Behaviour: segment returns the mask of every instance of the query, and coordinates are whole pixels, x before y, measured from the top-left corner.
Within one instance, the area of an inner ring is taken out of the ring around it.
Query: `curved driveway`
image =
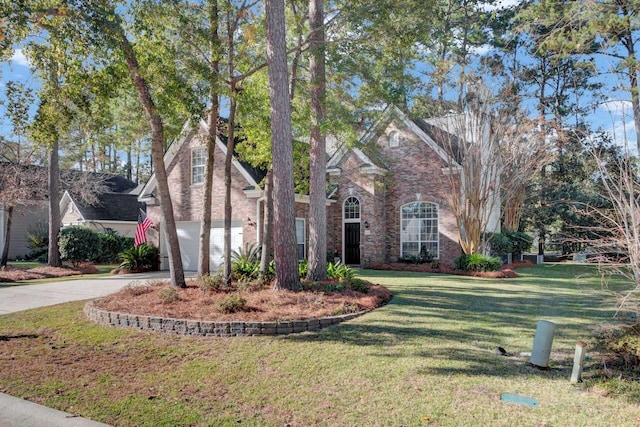
[[[128,284],[134,281],[142,283],[150,279],[169,279],[169,271],[154,272],[112,276],[97,278],[80,279],[30,285],[4,285],[0,282],[0,315],[24,310],[67,302],[94,298],[107,295],[117,291]]]

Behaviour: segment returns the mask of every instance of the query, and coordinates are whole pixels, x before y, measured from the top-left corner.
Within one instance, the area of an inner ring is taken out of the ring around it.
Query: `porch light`
[[[365,229],[369,229],[369,225],[368,221],[365,221],[364,223],[364,227]]]

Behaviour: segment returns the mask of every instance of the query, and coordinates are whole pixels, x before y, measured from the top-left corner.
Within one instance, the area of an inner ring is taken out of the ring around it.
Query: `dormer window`
[[[398,147],[400,144],[400,132],[396,130],[395,130],[390,133],[389,138],[389,143],[390,147]]]

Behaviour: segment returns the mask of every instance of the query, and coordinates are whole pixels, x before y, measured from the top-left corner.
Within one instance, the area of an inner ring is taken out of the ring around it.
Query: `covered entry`
[[[343,206],[343,263],[360,265],[360,223],[361,219],[360,210],[360,201],[355,197],[351,196],[346,199]]]

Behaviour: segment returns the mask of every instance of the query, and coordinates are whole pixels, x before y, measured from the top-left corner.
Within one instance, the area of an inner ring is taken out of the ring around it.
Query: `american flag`
[[[140,209],[138,216],[138,224],[136,228],[135,236],[134,241],[134,246],[137,247],[142,244],[147,242],[146,231],[154,225],[150,218],[148,218],[145,212]]]

